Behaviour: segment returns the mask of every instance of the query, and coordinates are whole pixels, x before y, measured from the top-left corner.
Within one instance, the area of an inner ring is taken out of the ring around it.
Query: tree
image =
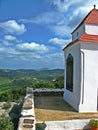
[[[62,88],[60,89],[64,88],[64,76],[59,76],[54,82],[55,88]]]
[[[13,124],[10,119],[11,118],[4,116],[6,115],[2,115],[0,118],[0,130],[14,130],[14,128]]]

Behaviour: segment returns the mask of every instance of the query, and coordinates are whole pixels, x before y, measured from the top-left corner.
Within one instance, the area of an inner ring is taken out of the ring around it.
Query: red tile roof
[[[91,24],[95,24],[98,25],[98,10],[95,8],[91,10],[88,14],[82,21],[76,28],[72,33],[76,31],[83,23]]]
[[[80,36],[79,41],[89,42],[98,43],[98,35],[95,35],[84,33]]]
[[[80,41],[87,43],[87,42],[90,43],[98,43],[98,35],[93,35],[85,33],[83,33],[79,38],[74,41],[71,42],[66,46],[65,47],[63,50],[67,48],[77,42]]]
[[[85,23],[92,24],[97,24],[98,26],[98,10],[94,8],[86,17],[84,21]]]
[[[98,25],[98,11],[95,7],[94,5],[94,9],[91,10],[88,14],[77,27],[72,33],[78,29],[83,23],[89,24],[93,24]],[[98,43],[98,35],[94,35],[85,33],[83,33],[79,38],[74,41],[71,42],[66,46],[65,47],[63,50],[69,47],[70,46],[71,46],[75,43],[81,41],[87,43],[87,42],[90,43]]]

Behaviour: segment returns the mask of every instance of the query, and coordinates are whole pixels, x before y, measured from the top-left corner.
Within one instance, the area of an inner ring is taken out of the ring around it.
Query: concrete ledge
[[[47,126],[45,130],[83,130],[81,129],[86,130],[90,130],[89,123],[90,119],[83,119],[81,120],[72,120],[58,121],[51,121],[45,122]]]

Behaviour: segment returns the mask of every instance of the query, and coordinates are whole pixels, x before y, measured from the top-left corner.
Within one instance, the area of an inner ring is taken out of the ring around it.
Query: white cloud
[[[25,43],[19,44],[16,46],[18,50],[26,52],[26,51],[29,52],[36,52],[41,53],[49,51],[48,50],[48,49],[44,44],[40,44],[33,42],[31,43]]]
[[[43,44],[35,43],[36,42],[27,43],[29,42],[25,43],[24,43],[20,41],[20,42],[16,40],[15,41],[16,44],[13,45],[12,41],[14,38],[12,37],[8,37],[11,35],[7,35],[4,37],[6,40],[3,40],[0,42],[0,58],[9,59],[9,58],[15,60],[31,61],[32,59],[32,61],[37,60],[42,60],[44,55],[48,54],[50,50],[50,47],[48,47]],[[7,42],[7,38],[8,40]]]
[[[2,42],[3,46],[11,46],[14,45],[10,42],[6,40],[3,40]]]
[[[63,54],[59,52],[58,53],[53,50],[49,49],[52,47],[50,46],[48,47],[43,44],[35,43],[36,42],[33,42],[29,43],[19,43],[13,46],[5,46],[3,43],[0,47],[0,57],[1,61],[3,59],[7,59],[7,61],[11,61],[13,63],[19,64],[18,63],[23,65],[23,63],[27,63],[25,64],[27,65],[29,61],[29,65],[28,66],[32,64],[33,68],[35,65],[35,68],[41,66],[39,67],[44,67],[55,68],[56,65],[57,68],[61,68],[63,65],[62,66],[63,58]]]
[[[39,14],[39,15],[32,19],[26,19],[28,20],[24,19],[23,21],[23,19],[19,21],[30,23],[29,22],[33,24],[36,24],[44,26],[49,29],[53,32],[56,34],[54,35],[63,36],[68,35],[69,31],[70,33],[70,29],[71,28],[67,27],[68,20],[67,15],[67,13],[65,18],[65,15],[63,13],[57,12],[53,12],[49,11],[51,12],[46,12],[42,14]]]
[[[15,37],[11,35],[6,35],[5,34],[4,39],[10,41],[16,40],[16,37]]]
[[[56,52],[52,54],[49,54],[47,57],[52,60],[54,59],[56,61],[58,59],[63,59],[63,53],[57,52],[59,53]]]
[[[65,18],[63,14],[60,13],[59,15],[59,12],[49,11],[51,12],[44,12],[44,13],[37,15],[39,16],[34,17],[31,19],[22,19],[19,21],[26,23],[33,23],[43,25],[47,24],[45,25],[51,24],[49,25],[55,24],[60,22],[61,23],[63,19],[63,22],[65,22]],[[58,18],[58,16],[59,16],[59,17]]]
[[[5,48],[4,47],[0,47],[0,53],[5,51]]]
[[[64,46],[70,42],[69,38],[68,40],[62,39],[60,39],[56,37],[54,38],[49,39],[49,43],[50,42],[57,45]]]
[[[59,53],[55,52],[53,53],[51,55],[51,53],[45,56],[43,61],[47,67],[49,66],[51,68],[55,68],[55,67],[59,68],[63,68],[64,66],[62,63],[64,62],[63,53],[62,51],[62,53],[58,52]],[[47,59],[48,59],[48,60],[47,61]],[[51,63],[52,63],[52,64],[51,65]]]
[[[71,37],[69,36],[71,36],[70,32],[71,34],[72,28],[68,27],[67,24],[65,24],[63,25],[50,27],[51,29],[55,34],[55,35],[64,37],[65,36]]]
[[[23,34],[26,30],[25,25],[23,24],[19,24],[14,20],[10,20],[2,23],[0,23],[0,27],[7,33],[8,33],[15,34],[13,33],[18,34]]]
[[[75,0],[77,1],[73,0],[50,0],[52,1],[48,1],[55,6],[56,8],[57,6],[57,9],[61,12],[66,12],[72,5],[81,3],[82,2],[84,1],[82,0]]]
[[[83,0],[77,0],[77,2],[73,0],[63,0],[63,2],[60,1],[62,0],[54,0],[52,1],[55,6],[57,6],[57,9],[64,14],[65,14],[65,18],[64,19],[66,19],[66,21],[61,25],[56,24],[52,27],[51,28],[54,33],[59,36],[70,36],[70,34],[74,29],[83,19],[91,10],[92,8],[93,10],[93,4],[96,4],[94,3],[98,4],[98,1],[95,0],[95,3],[90,2],[92,1],[83,2]],[[61,20],[62,20],[63,22],[63,16]]]
[[[77,8],[74,10],[73,11],[72,15],[70,16],[68,21],[67,26],[73,29],[80,23],[91,10],[93,6],[82,6],[78,8]]]
[[[23,19],[19,21],[30,23],[29,22],[33,24],[36,24],[44,26],[49,29],[57,36],[65,37],[65,36],[69,37],[71,36],[70,34],[74,29],[89,12],[92,8],[93,10],[93,4],[94,4],[98,5],[98,1],[96,0],[92,0],[94,1],[90,0],[85,2],[86,1],[80,0],[75,0],[77,1],[73,0],[46,0],[52,4],[49,5],[53,8],[52,10],[54,11],[48,11],[43,13],[36,16],[31,19]]]

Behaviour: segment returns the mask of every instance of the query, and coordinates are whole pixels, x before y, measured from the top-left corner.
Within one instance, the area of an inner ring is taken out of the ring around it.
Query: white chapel
[[[95,6],[94,7],[83,20],[76,28],[72,33],[72,42],[69,43],[63,50],[64,50],[65,66],[65,71],[64,90],[64,100],[65,100],[74,108],[79,112],[97,112],[98,110],[98,11]]]

